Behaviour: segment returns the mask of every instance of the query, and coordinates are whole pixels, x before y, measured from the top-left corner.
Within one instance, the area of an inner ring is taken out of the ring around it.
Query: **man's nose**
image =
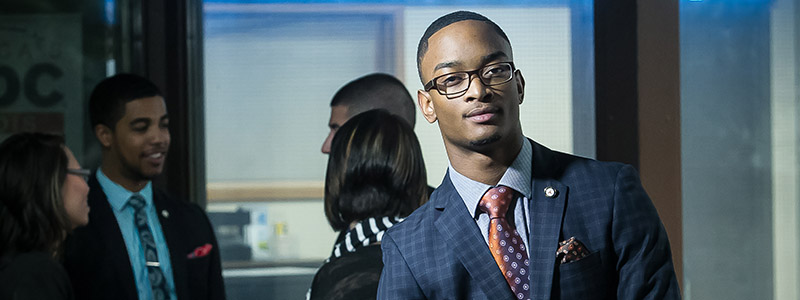
[[[333,137],[335,132],[333,131],[331,131],[325,140],[322,145],[321,152],[324,154],[329,154]]]
[[[156,144],[165,143],[169,140],[170,136],[170,134],[168,128],[165,128],[157,127],[153,130],[151,130],[150,137],[151,142]]]
[[[483,83],[478,74],[471,74],[469,79],[470,83],[463,97],[464,97],[465,101],[470,101],[474,100],[483,101],[490,99],[486,97],[491,95],[487,90],[487,86]]]

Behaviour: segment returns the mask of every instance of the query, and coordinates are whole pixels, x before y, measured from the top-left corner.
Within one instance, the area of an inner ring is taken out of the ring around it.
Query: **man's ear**
[[[113,131],[107,126],[103,124],[99,124],[94,127],[95,134],[98,140],[104,148],[111,147],[111,146],[113,139]]]
[[[425,119],[430,123],[434,123],[437,119],[433,102],[429,93],[423,90],[418,90],[417,96],[418,98],[418,104]]]
[[[519,96],[519,104],[522,104],[524,97],[524,91],[525,81],[523,76],[520,70],[518,68],[516,71],[516,78],[517,92]]]

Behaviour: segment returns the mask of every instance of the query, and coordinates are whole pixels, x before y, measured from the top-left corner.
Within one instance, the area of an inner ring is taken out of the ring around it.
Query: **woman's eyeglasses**
[[[68,174],[71,174],[79,176],[88,183],[89,179],[89,178],[91,174],[91,171],[87,169],[74,169],[68,168],[67,171]]]

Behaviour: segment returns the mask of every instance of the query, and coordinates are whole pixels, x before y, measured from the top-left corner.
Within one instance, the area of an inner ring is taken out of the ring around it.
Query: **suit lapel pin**
[[[549,186],[544,189],[544,193],[546,197],[550,198],[554,198],[557,196],[558,192],[556,189],[550,186]]]
[[[164,218],[168,218],[169,216],[169,212],[166,210],[162,210],[161,213]]]

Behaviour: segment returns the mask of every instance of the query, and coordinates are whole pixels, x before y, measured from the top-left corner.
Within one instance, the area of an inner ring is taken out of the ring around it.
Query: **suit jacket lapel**
[[[179,299],[185,299],[188,295],[188,285],[186,277],[182,275],[186,273],[185,255],[189,254],[184,252],[178,240],[182,234],[175,225],[175,219],[180,214],[170,206],[170,201],[165,194],[155,189],[153,190],[153,199],[163,234],[169,250],[173,281],[175,287],[176,297]],[[167,218],[161,211],[168,211]]]
[[[439,232],[448,246],[448,250],[459,259],[475,283],[483,290],[485,294],[498,299],[512,299],[513,295],[482,236],[480,231],[451,182],[447,174],[437,192],[432,204],[441,213],[434,222]]]
[[[128,299],[138,299],[138,291],[137,291],[129,254],[119,226],[116,218],[105,193],[96,178],[96,176],[91,176],[89,184],[90,186],[90,193],[88,197],[91,209],[90,216],[90,225],[97,229],[99,242],[104,244],[103,250],[108,251],[108,260],[103,263],[111,264],[103,267],[115,270],[119,279],[117,284],[122,290],[122,294],[126,295]]]
[[[555,267],[555,257],[565,210],[565,206],[569,187],[554,179],[559,177],[561,166],[551,150],[530,140],[533,146],[532,196],[529,207],[530,211],[530,234],[529,238],[531,250],[530,255],[530,279],[533,290],[531,299],[549,299],[552,292],[553,278]],[[554,188],[557,192],[553,198],[545,197],[544,190],[549,187]]]

